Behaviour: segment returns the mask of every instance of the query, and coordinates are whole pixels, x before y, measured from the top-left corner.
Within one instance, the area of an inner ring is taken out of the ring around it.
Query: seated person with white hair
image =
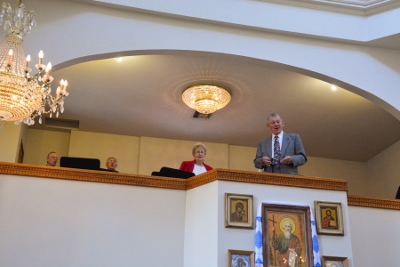
[[[192,148],[192,152],[193,160],[189,161],[183,161],[179,169],[187,172],[191,172],[195,174],[196,175],[207,172],[208,171],[213,169],[212,167],[204,163],[207,150],[204,144],[198,143]]]
[[[114,157],[110,157],[107,159],[106,166],[108,171],[117,172],[119,172],[116,169],[118,165],[117,159]]]

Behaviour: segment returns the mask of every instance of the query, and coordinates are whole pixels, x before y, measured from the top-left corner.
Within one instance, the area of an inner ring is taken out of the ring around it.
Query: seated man
[[[106,164],[107,170],[111,171],[118,172],[116,169],[118,165],[117,160],[115,157],[109,157],[107,160]]]
[[[50,152],[47,156],[47,162],[46,166],[56,166],[56,165],[58,161],[58,157],[56,153],[57,152]]]

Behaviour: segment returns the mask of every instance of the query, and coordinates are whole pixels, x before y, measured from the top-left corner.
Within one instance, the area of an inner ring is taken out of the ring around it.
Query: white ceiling
[[[67,79],[69,83],[70,96],[66,99],[65,112],[60,118],[80,121],[79,130],[124,135],[142,136],[193,141],[224,143],[239,146],[256,147],[258,142],[269,135],[266,125],[267,116],[274,112],[281,114],[284,121],[286,132],[295,132],[300,134],[308,156],[363,162],[373,157],[399,140],[400,134],[400,122],[390,114],[369,101],[342,88],[332,92],[330,84],[297,72],[297,70],[263,61],[236,56],[188,51],[154,51],[154,54],[125,57],[122,62],[117,62],[115,58],[82,63],[53,72],[54,80]],[[189,86],[202,82],[225,86],[232,93],[232,101],[224,108],[213,114],[210,119],[193,118],[194,111],[185,105],[181,99],[182,92]],[[395,35],[366,43],[363,45],[400,50],[400,36]],[[34,128],[50,130],[60,130],[57,128],[35,125]],[[74,0],[80,2],[88,2],[101,5],[103,3],[86,0]],[[399,1],[391,0],[394,4]]]
[[[54,72],[55,80],[66,78],[70,85],[70,96],[66,98],[65,112],[59,118],[80,120],[79,130],[105,133],[207,142],[225,143],[240,146],[256,147],[258,142],[269,134],[265,126],[267,116],[274,112],[280,113],[284,121],[286,132],[295,132],[300,134],[308,156],[364,162],[398,141],[400,134],[400,122],[392,116],[367,100],[341,88],[335,91],[330,90],[331,85],[319,80],[262,61],[235,56],[195,52],[173,52],[164,51],[154,55],[142,55],[123,58],[122,62],[112,59],[94,61],[83,63]],[[185,105],[180,98],[185,87],[202,82],[225,86],[232,93],[232,101],[224,108],[213,114],[210,119],[193,118],[194,111]]]
[[[334,12],[346,13],[358,15],[362,16],[366,16],[378,13],[395,8],[400,6],[399,0],[262,0],[262,1],[281,4],[286,4],[296,6],[309,8],[329,11]]]

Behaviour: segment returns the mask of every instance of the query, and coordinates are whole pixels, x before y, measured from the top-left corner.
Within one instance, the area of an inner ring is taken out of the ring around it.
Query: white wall
[[[1,267],[34,267],[55,266],[59,267],[84,266],[108,267],[113,266],[170,266],[183,267],[183,260],[185,217],[185,191],[109,184],[26,177],[22,176],[0,175],[0,263]]]
[[[217,181],[186,191],[132,186],[7,175],[0,175],[0,266],[8,267],[21,266],[41,266],[151,266],[165,266],[190,267],[205,266],[214,267],[227,266],[228,249],[245,250],[254,251],[254,229],[224,228],[225,193],[252,194],[254,201],[254,213],[261,202],[280,202],[298,205],[307,205],[314,209],[314,200],[342,203],[344,222],[344,236],[318,235],[321,255],[343,256],[349,258],[349,267],[364,266],[391,266],[393,251],[386,247],[399,247],[400,241],[394,238],[396,234],[387,224],[400,224],[400,211],[347,206],[347,192],[254,184],[238,182]],[[378,257],[364,257],[367,255],[381,255]],[[380,242],[375,240],[384,240],[385,246]]]
[[[219,258],[220,254],[219,245],[219,227],[221,212],[219,205],[221,199],[220,198],[217,192],[217,182],[212,183],[187,191],[186,198],[185,236],[184,261],[184,266],[191,267],[201,267],[205,266],[210,267],[227,266],[226,261],[223,265],[219,265]]]
[[[342,204],[344,218],[348,218],[347,196],[346,192],[330,191],[326,190],[306,189],[289,187],[254,184],[218,181],[218,202],[220,213],[224,212],[224,193],[230,193],[249,194],[253,195],[254,203],[254,214],[256,214],[256,208],[263,202],[287,203],[290,205],[294,204],[303,205],[307,205],[314,210],[314,201],[341,202]],[[226,266],[227,253],[228,249],[249,250],[254,251],[254,231],[228,228],[224,228],[223,217],[220,215],[219,219],[219,250],[220,254],[218,266]],[[351,262],[353,262],[352,247],[351,240],[353,237],[350,231],[350,222],[345,219],[344,224],[345,235],[342,238],[337,236],[333,238],[331,236],[323,235],[318,236],[321,255],[331,255],[348,257]],[[359,266],[351,264],[350,267]]]
[[[398,231],[390,225],[400,225],[400,210],[379,209],[351,206],[350,205],[348,219],[350,223],[350,228],[352,236],[353,255],[356,260],[354,266],[397,266],[394,259],[397,255],[397,253],[393,253],[391,248],[400,248],[400,240],[398,237]]]
[[[399,172],[398,168],[400,156],[400,141],[399,141],[382,152],[365,163],[366,168],[368,172],[368,180],[365,186],[366,188],[365,195],[376,197],[389,198],[394,198],[400,185]]]

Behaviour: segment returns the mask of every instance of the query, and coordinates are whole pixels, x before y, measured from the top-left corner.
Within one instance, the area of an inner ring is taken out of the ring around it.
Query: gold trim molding
[[[348,205],[351,206],[358,206],[371,208],[390,209],[396,210],[400,210],[400,200],[392,199],[375,198],[360,196],[348,195]]]
[[[119,184],[148,187],[172,189],[185,190],[186,181],[182,179],[159,177],[155,176],[135,175],[123,174],[112,172],[96,171],[79,169],[63,168],[42,166],[23,164],[0,162],[0,174],[6,174],[39,177],[44,178],[59,179],[79,181],[104,183]]]
[[[187,184],[186,189],[191,189],[216,180],[238,182],[262,184],[286,186],[319,189],[343,191],[347,191],[347,181],[340,179],[336,179],[322,178],[303,176],[279,174],[265,173],[245,171],[222,169],[214,169],[203,174],[187,179]]]
[[[180,179],[154,176],[125,174],[110,172],[41,166],[4,162],[0,162],[0,174],[6,174],[22,176],[79,181],[116,184],[157,188],[180,190],[188,190],[216,181],[220,181],[250,183],[272,185],[296,187],[315,189],[342,191],[347,191],[348,189],[346,180],[278,174],[264,173],[245,171],[222,169],[215,169],[200,175],[187,179]],[[358,206],[372,208],[378,208],[400,210],[400,200],[376,198],[348,195],[348,206]]]
[[[41,166],[24,164],[0,162],[0,174],[7,174],[70,180],[131,185],[170,189],[187,190],[215,181],[225,181],[264,184],[308,188],[332,190],[347,191],[347,184],[346,180],[309,177],[278,174],[272,174],[246,171],[242,171],[222,169],[216,169],[188,179],[179,179],[154,176],[125,174],[110,172],[76,169]]]

